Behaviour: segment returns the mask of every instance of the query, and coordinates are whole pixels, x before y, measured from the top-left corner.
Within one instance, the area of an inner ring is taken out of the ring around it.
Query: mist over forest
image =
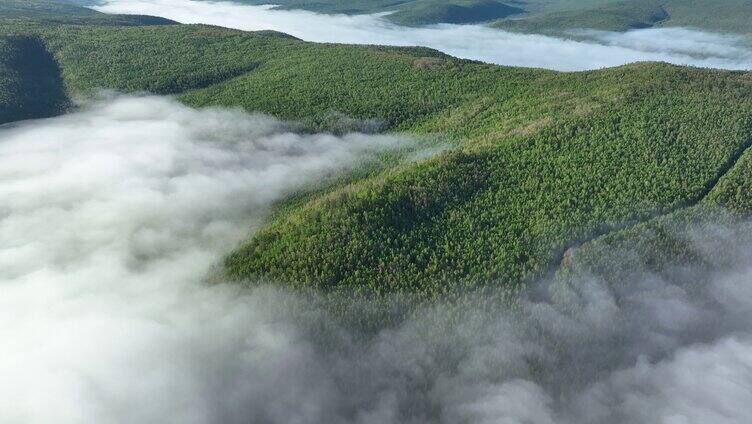
[[[539,0],[509,4],[494,0],[424,0],[397,3],[326,0],[316,4],[286,0],[278,7],[248,1],[148,0],[0,0],[0,331],[0,423],[269,423],[740,424],[752,422],[752,83],[752,39],[743,20],[746,4],[728,0],[714,9],[702,0],[690,12],[681,1]]]
[[[750,371],[750,290],[739,283],[749,281],[749,226],[695,228],[684,234],[701,253],[703,265],[677,270],[663,278],[635,269],[622,286],[612,287],[599,275],[578,275],[561,280],[536,282],[514,311],[506,313],[501,302],[486,292],[485,301],[441,302],[409,312],[405,320],[367,331],[330,313],[312,297],[264,285],[251,289],[211,280],[217,261],[245,232],[262,222],[275,201],[331,172],[349,168],[386,149],[403,147],[412,141],[391,136],[353,135],[342,137],[294,134],[274,118],[218,109],[197,111],[159,97],[116,97],[85,106],[86,111],[0,129],[4,207],[2,223],[2,338],[8,342],[2,352],[4,421],[121,422],[493,422],[502,417],[510,422],[663,422],[676,415],[698,422],[751,415],[749,386],[743,384]],[[729,246],[721,261],[712,254],[719,244]],[[349,313],[369,315],[369,306],[361,305]],[[623,252],[602,252],[619,259]],[[394,298],[394,308],[407,307]]]

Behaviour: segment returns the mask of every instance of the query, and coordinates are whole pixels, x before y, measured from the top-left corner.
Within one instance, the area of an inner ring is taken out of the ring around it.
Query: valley
[[[552,424],[667,422],[745,422],[749,416],[750,254],[752,250],[752,70],[746,2],[551,0],[280,1],[275,9],[254,0],[230,3],[160,0],[0,0],[0,198],[0,338],[8,342],[0,350],[0,422],[334,423],[493,422]],[[424,38],[440,46],[470,46],[455,51],[419,46]],[[341,22],[340,32],[314,24]]]

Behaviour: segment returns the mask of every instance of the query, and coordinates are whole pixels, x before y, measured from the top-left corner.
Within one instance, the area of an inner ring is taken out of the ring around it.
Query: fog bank
[[[287,402],[272,393],[283,389],[274,382],[287,372],[300,377],[317,371],[306,367],[273,370],[275,366],[305,359],[303,352],[285,348],[293,331],[264,313],[267,309],[260,296],[240,293],[235,286],[206,287],[200,284],[214,263],[263,220],[272,204],[302,187],[308,187],[333,172],[361,165],[379,151],[409,145],[400,137],[351,134],[342,137],[294,134],[284,123],[270,117],[229,110],[192,110],[170,99],[155,97],[127,97],[99,102],[73,115],[0,127],[0,277],[0,423],[178,422],[247,422],[250,400],[279,399],[280,414],[297,405],[292,392]]]
[[[515,34],[479,25],[441,25],[419,28],[411,28],[394,25],[378,15],[327,15],[304,11],[273,10],[271,6],[252,6],[229,2],[181,0],[103,0],[103,4],[94,8],[106,13],[145,14],[164,17],[184,23],[202,23],[246,30],[274,30],[287,33],[308,41],[363,44],[398,45],[418,45],[433,48],[457,57],[505,65],[546,68],[565,71],[594,69],[615,66],[638,61],[663,61],[676,64],[729,69],[752,69],[752,52],[749,41],[740,36],[714,34],[685,28],[669,28],[636,30],[623,33],[589,31],[585,32],[590,41],[575,41],[539,35]]]
[[[330,174],[369,159],[377,151],[406,145],[407,140],[389,136],[296,135],[284,123],[268,117],[218,109],[195,111],[163,97],[126,97],[104,101],[69,116],[0,127],[0,271],[0,423],[416,423],[601,424],[748,423],[752,418],[752,283],[750,226],[697,229],[684,237],[697,253],[698,263],[657,275],[638,269],[616,284],[600,274],[534,284],[534,296],[524,298],[514,312],[471,296],[462,304],[440,302],[415,310],[409,319],[366,335],[337,320],[310,298],[267,287],[243,289],[233,284],[207,285],[203,280],[220,257],[264,220],[273,202]],[[618,261],[641,252],[602,252]]]

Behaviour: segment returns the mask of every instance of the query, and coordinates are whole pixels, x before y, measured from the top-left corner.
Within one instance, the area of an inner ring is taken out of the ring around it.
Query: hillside
[[[697,204],[594,239],[574,247],[566,254],[558,273],[565,281],[568,276],[585,273],[598,275],[613,286],[623,285],[625,281],[630,281],[631,274],[637,270],[646,271],[669,281],[678,277],[685,278],[691,275],[693,285],[706,284],[708,271],[721,271],[732,264],[737,258],[728,254],[738,247],[752,242],[752,228],[746,219],[752,212],[752,153],[749,149],[737,155],[717,182]],[[691,272],[697,268],[703,268],[704,272]],[[702,238],[702,245],[696,242]]]
[[[752,33],[752,23],[749,18],[752,8],[752,3],[744,0],[724,0],[720,1],[700,0],[664,0],[663,6],[671,18],[665,24],[672,26],[687,26],[714,31],[744,33]]]
[[[71,17],[77,17],[87,19],[95,18],[99,15],[97,11],[81,8],[71,4],[49,0],[4,0],[0,5],[0,11],[4,18],[46,18],[63,19]]]
[[[332,116],[380,122],[385,130],[442,135],[452,147],[442,154],[414,163],[393,164],[391,168],[300,196],[280,210],[264,228],[226,260],[227,275],[240,280],[262,278],[303,287],[376,293],[417,293],[430,298],[467,285],[501,285],[513,292],[557,266],[567,249],[700,203],[729,179],[752,140],[752,81],[747,73],[694,69],[651,62],[591,72],[567,73],[496,66],[459,60],[428,49],[312,44],[277,33],[252,33],[198,25],[125,26],[21,24],[8,21],[2,31],[38,41],[53,55],[60,69],[29,77],[38,81],[59,76],[69,98],[101,88],[176,94],[185,103],[197,106],[238,106],[304,122],[310,129],[337,129],[341,122],[332,122]],[[735,173],[741,182],[722,192],[731,199],[747,191],[745,172]]]
[[[510,19],[496,22],[491,26],[502,29],[512,31],[558,35],[568,31],[580,29],[589,29],[615,31],[626,31],[631,29],[648,28],[668,19],[669,15],[663,7],[655,0],[635,0],[633,1],[622,1],[600,5],[585,10],[567,10],[536,14],[532,16],[520,19]]]
[[[0,37],[0,124],[13,121],[33,118],[53,116],[62,112],[67,105],[67,100],[59,73],[58,65],[47,50],[45,46],[36,39],[23,37]]]
[[[570,244],[697,202],[737,151],[746,147],[750,136],[749,105],[744,94],[751,86],[739,75],[687,70],[660,65],[628,67],[590,74],[584,80],[574,76],[557,78],[558,89],[582,96],[575,87],[594,94],[606,87],[613,90],[602,98],[577,99],[583,103],[574,117],[553,117],[557,113],[531,114],[518,128],[504,128],[504,115],[515,109],[524,111],[526,96],[514,97],[506,106],[499,98],[485,101],[494,106],[478,111],[459,126],[465,131],[479,133],[463,142],[463,147],[412,167],[399,169],[348,187],[311,202],[276,220],[227,261],[233,277],[265,276],[330,288],[339,286],[370,287],[377,291],[401,290],[440,293],[459,281],[512,283],[542,275]],[[447,114],[454,115],[482,101],[480,96]],[[556,107],[527,100],[527,107],[536,110]],[[515,90],[499,90],[508,95]]]
[[[408,4],[406,8],[401,8],[396,12],[388,15],[388,19],[398,24],[405,25],[421,25],[443,23],[459,24],[483,22],[515,15],[524,12],[524,10],[495,0],[468,0],[449,2],[438,2],[434,0],[418,0]]]
[[[501,29],[529,33],[541,33],[555,35],[570,35],[570,31],[580,29],[591,29],[613,31],[625,31],[631,29],[655,27],[689,27],[718,32],[752,33],[752,25],[747,18],[752,11],[752,3],[744,0],[724,0],[720,1],[704,0],[607,0],[573,3],[562,0],[542,1],[531,13],[518,19],[503,19],[491,25]]]
[[[58,27],[58,25],[80,25],[101,27],[167,25],[176,23],[165,19],[156,17],[131,15],[109,15],[81,7],[52,0],[1,0],[0,5],[0,54],[0,124],[25,119],[53,116],[64,112],[70,104],[68,94],[73,92],[66,93],[59,63],[49,50],[47,43],[38,37],[40,31],[44,28],[54,28],[63,33],[67,27]],[[77,53],[86,55],[86,51]]]
[[[111,25],[115,26],[142,25],[155,25],[174,24],[175,22],[160,17],[133,15],[109,15],[86,8],[64,0],[1,0],[0,5],[0,18],[7,19],[41,21],[53,24]]]

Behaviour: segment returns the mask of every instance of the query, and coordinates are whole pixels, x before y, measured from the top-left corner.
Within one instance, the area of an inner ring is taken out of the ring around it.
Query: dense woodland
[[[30,118],[36,118],[56,115],[66,108],[68,103],[57,63],[47,50],[44,44],[38,38],[21,36],[0,37],[0,123],[8,122]]]
[[[237,106],[298,121],[308,130],[340,131],[338,116],[354,122],[378,122],[381,130],[438,136],[451,146],[442,153],[416,162],[393,161],[377,172],[368,172],[298,196],[280,208],[265,227],[226,259],[226,275],[241,281],[273,281],[305,288],[373,294],[409,293],[432,299],[461,287],[502,286],[515,293],[528,281],[551,272],[564,261],[566,268],[596,263],[591,254],[600,246],[637,240],[666,263],[688,257],[668,231],[655,231],[656,226],[710,217],[723,206],[732,220],[749,213],[752,125],[752,80],[749,73],[694,69],[657,63],[643,63],[591,72],[567,73],[497,66],[452,58],[430,49],[313,44],[271,31],[252,33],[199,25],[178,25],[137,17],[122,25],[119,16],[71,16],[75,26],[28,10],[2,22],[0,77],[0,110],[5,121],[62,113],[68,106],[68,99],[105,89],[178,95],[183,102],[195,106]],[[28,80],[52,86],[51,104],[28,105],[17,92]],[[22,72],[33,64],[36,73]]]
[[[578,30],[589,29],[612,31],[626,31],[632,29],[656,27],[688,27],[717,32],[746,33],[752,32],[752,24],[747,17],[752,13],[752,3],[744,0],[586,0],[579,2],[563,0],[547,2],[543,0],[544,5],[538,11],[525,15],[520,18],[497,20],[492,26],[506,30],[530,33],[540,33],[578,38]]]
[[[576,31],[584,28],[597,30],[618,31],[626,31],[631,29],[646,28],[652,27],[663,22],[668,22],[670,17],[666,10],[658,0],[627,0],[626,1],[612,2],[583,9],[564,10],[538,14],[521,19],[499,20],[491,25],[497,28],[512,31],[558,35],[568,31]]]

